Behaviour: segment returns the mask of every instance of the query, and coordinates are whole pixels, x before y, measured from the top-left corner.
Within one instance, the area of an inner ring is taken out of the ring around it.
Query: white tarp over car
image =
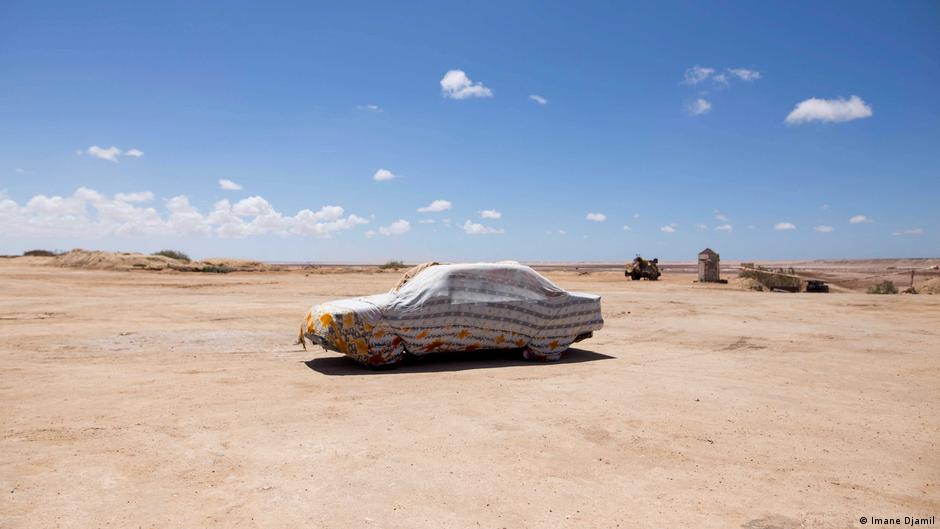
[[[399,288],[386,294],[329,302],[314,307],[307,313],[301,333],[303,337],[369,365],[383,365],[397,362],[405,351],[417,355],[443,351],[514,348],[523,349],[527,359],[557,360],[570,344],[603,327],[599,295],[569,293],[523,264],[467,264],[435,265],[423,269]]]

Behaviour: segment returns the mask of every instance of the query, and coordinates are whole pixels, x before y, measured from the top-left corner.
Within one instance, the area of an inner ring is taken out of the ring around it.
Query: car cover
[[[368,364],[379,365],[397,362],[405,351],[417,355],[446,351],[469,351],[480,349],[523,348],[527,357],[542,360],[554,360],[577,339],[602,327],[600,296],[567,292],[525,265],[479,263],[429,266],[420,271],[406,282],[387,294],[328,302],[314,307],[307,314],[301,334],[314,342]]]

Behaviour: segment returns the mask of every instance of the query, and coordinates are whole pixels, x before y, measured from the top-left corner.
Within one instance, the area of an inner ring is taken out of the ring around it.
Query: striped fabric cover
[[[397,291],[375,296],[329,302],[314,307],[307,313],[303,329],[303,336],[329,349],[340,352],[366,364],[377,365],[396,363],[405,351],[417,355],[447,351],[465,351],[484,349],[522,348],[527,358],[541,360],[557,360],[576,338],[602,328],[600,297],[592,294],[568,293],[528,267],[516,264],[480,264],[435,265],[422,271]]]

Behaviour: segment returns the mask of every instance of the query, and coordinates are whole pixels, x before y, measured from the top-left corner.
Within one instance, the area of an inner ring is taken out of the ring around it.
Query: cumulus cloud
[[[545,97],[535,94],[531,94],[533,95],[529,95],[529,99],[539,104],[540,105],[545,105],[549,102],[548,101]]]
[[[420,224],[432,224],[436,223],[436,220],[434,219],[422,219],[417,221]]]
[[[377,105],[373,104],[366,104],[364,105],[358,105],[355,107],[359,110],[375,112],[382,112],[382,108]]]
[[[417,211],[423,213],[436,212],[440,212],[451,209],[452,205],[451,201],[443,200],[438,199],[432,202],[427,206],[419,208]]]
[[[145,154],[141,150],[134,148],[124,151],[114,146],[106,148],[96,145],[92,145],[84,151],[76,150],[76,154],[87,154],[93,157],[113,162],[118,164],[120,156],[139,158]]]
[[[661,227],[660,230],[661,231],[665,233],[675,233],[677,230],[678,225],[675,223],[671,223],[673,224],[666,225]]]
[[[623,225],[622,229],[625,231],[630,231],[632,230],[631,226],[627,225]]]
[[[714,229],[717,231],[723,231],[732,232],[734,227],[730,224],[726,223],[715,227]]]
[[[151,192],[119,193],[109,197],[94,190],[82,187],[67,197],[36,195],[22,205],[8,198],[0,199],[0,225],[9,227],[8,232],[14,236],[31,237],[71,237],[85,239],[94,239],[110,236],[168,236],[201,235],[228,238],[238,238],[264,235],[329,237],[334,233],[369,223],[366,219],[353,214],[346,215],[341,206],[325,206],[315,212],[305,208],[292,216],[280,213],[263,197],[249,197],[232,205],[228,200],[219,201],[210,210],[203,212],[191,204],[186,196],[176,196],[164,201],[164,213],[153,207],[144,207],[139,204],[153,200]]]
[[[475,97],[492,97],[494,93],[480,82],[475,83],[461,70],[449,70],[440,81],[442,92],[445,98],[455,99],[460,100]]]
[[[152,192],[148,191],[143,192],[119,193],[115,194],[114,200],[132,203],[148,202],[153,200],[154,196]]]
[[[96,145],[91,145],[85,152],[89,155],[104,160],[111,161],[117,163],[121,152],[121,150],[116,147],[103,148]]]
[[[864,215],[858,214],[860,215],[855,215],[848,219],[851,224],[856,224],[869,223],[873,222],[871,219]]]
[[[871,117],[873,113],[872,108],[857,96],[853,95],[847,100],[843,98],[833,99],[825,99],[811,98],[798,103],[785,119],[785,123],[793,125],[814,121],[836,123]]]
[[[832,226],[824,225],[818,225],[813,228],[815,231],[823,233],[829,233],[834,231],[834,228]]]
[[[684,75],[683,82],[684,84],[695,85],[700,83],[708,79],[715,72],[715,68],[703,67],[697,65],[686,70]]]
[[[378,182],[391,180],[397,177],[392,172],[386,169],[379,169],[373,174],[373,179]]]
[[[499,211],[492,209],[488,210],[483,210],[479,211],[480,218],[491,219],[500,219],[502,215]]]
[[[714,214],[714,219],[720,222],[728,222],[729,218],[725,215],[720,212],[720,211],[716,210]]]
[[[586,216],[587,220],[595,222],[604,222],[607,218],[605,214],[601,213],[593,212],[589,212]]]
[[[688,112],[692,115],[701,115],[706,113],[710,111],[712,107],[710,102],[703,98],[699,98],[694,101],[688,106]]]
[[[726,70],[730,74],[744,81],[754,81],[760,79],[761,75],[759,71],[743,68],[730,68]]]
[[[775,223],[774,229],[777,230],[792,230],[796,229],[796,227],[793,223],[787,222],[780,222],[776,224]]]
[[[922,235],[925,231],[921,228],[910,228],[908,229],[903,229],[895,232],[892,234],[896,236],[911,235]]]
[[[410,231],[411,227],[409,222],[402,219],[400,219],[387,226],[379,227],[378,231],[381,235],[388,236],[395,236],[402,235]]]
[[[474,223],[469,220],[466,220],[462,227],[465,233],[472,235],[495,234],[499,234],[504,233],[504,230],[477,223]]]
[[[218,182],[219,187],[224,190],[242,190],[242,186],[231,180],[227,179],[219,179]]]

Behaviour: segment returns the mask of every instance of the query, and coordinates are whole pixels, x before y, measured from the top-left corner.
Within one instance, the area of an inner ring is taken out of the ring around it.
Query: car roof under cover
[[[412,305],[432,299],[448,298],[451,303],[469,303],[532,300],[539,300],[564,295],[565,291],[527,266],[514,263],[475,263],[471,264],[453,264],[428,266],[412,277],[395,293],[396,305]]]

